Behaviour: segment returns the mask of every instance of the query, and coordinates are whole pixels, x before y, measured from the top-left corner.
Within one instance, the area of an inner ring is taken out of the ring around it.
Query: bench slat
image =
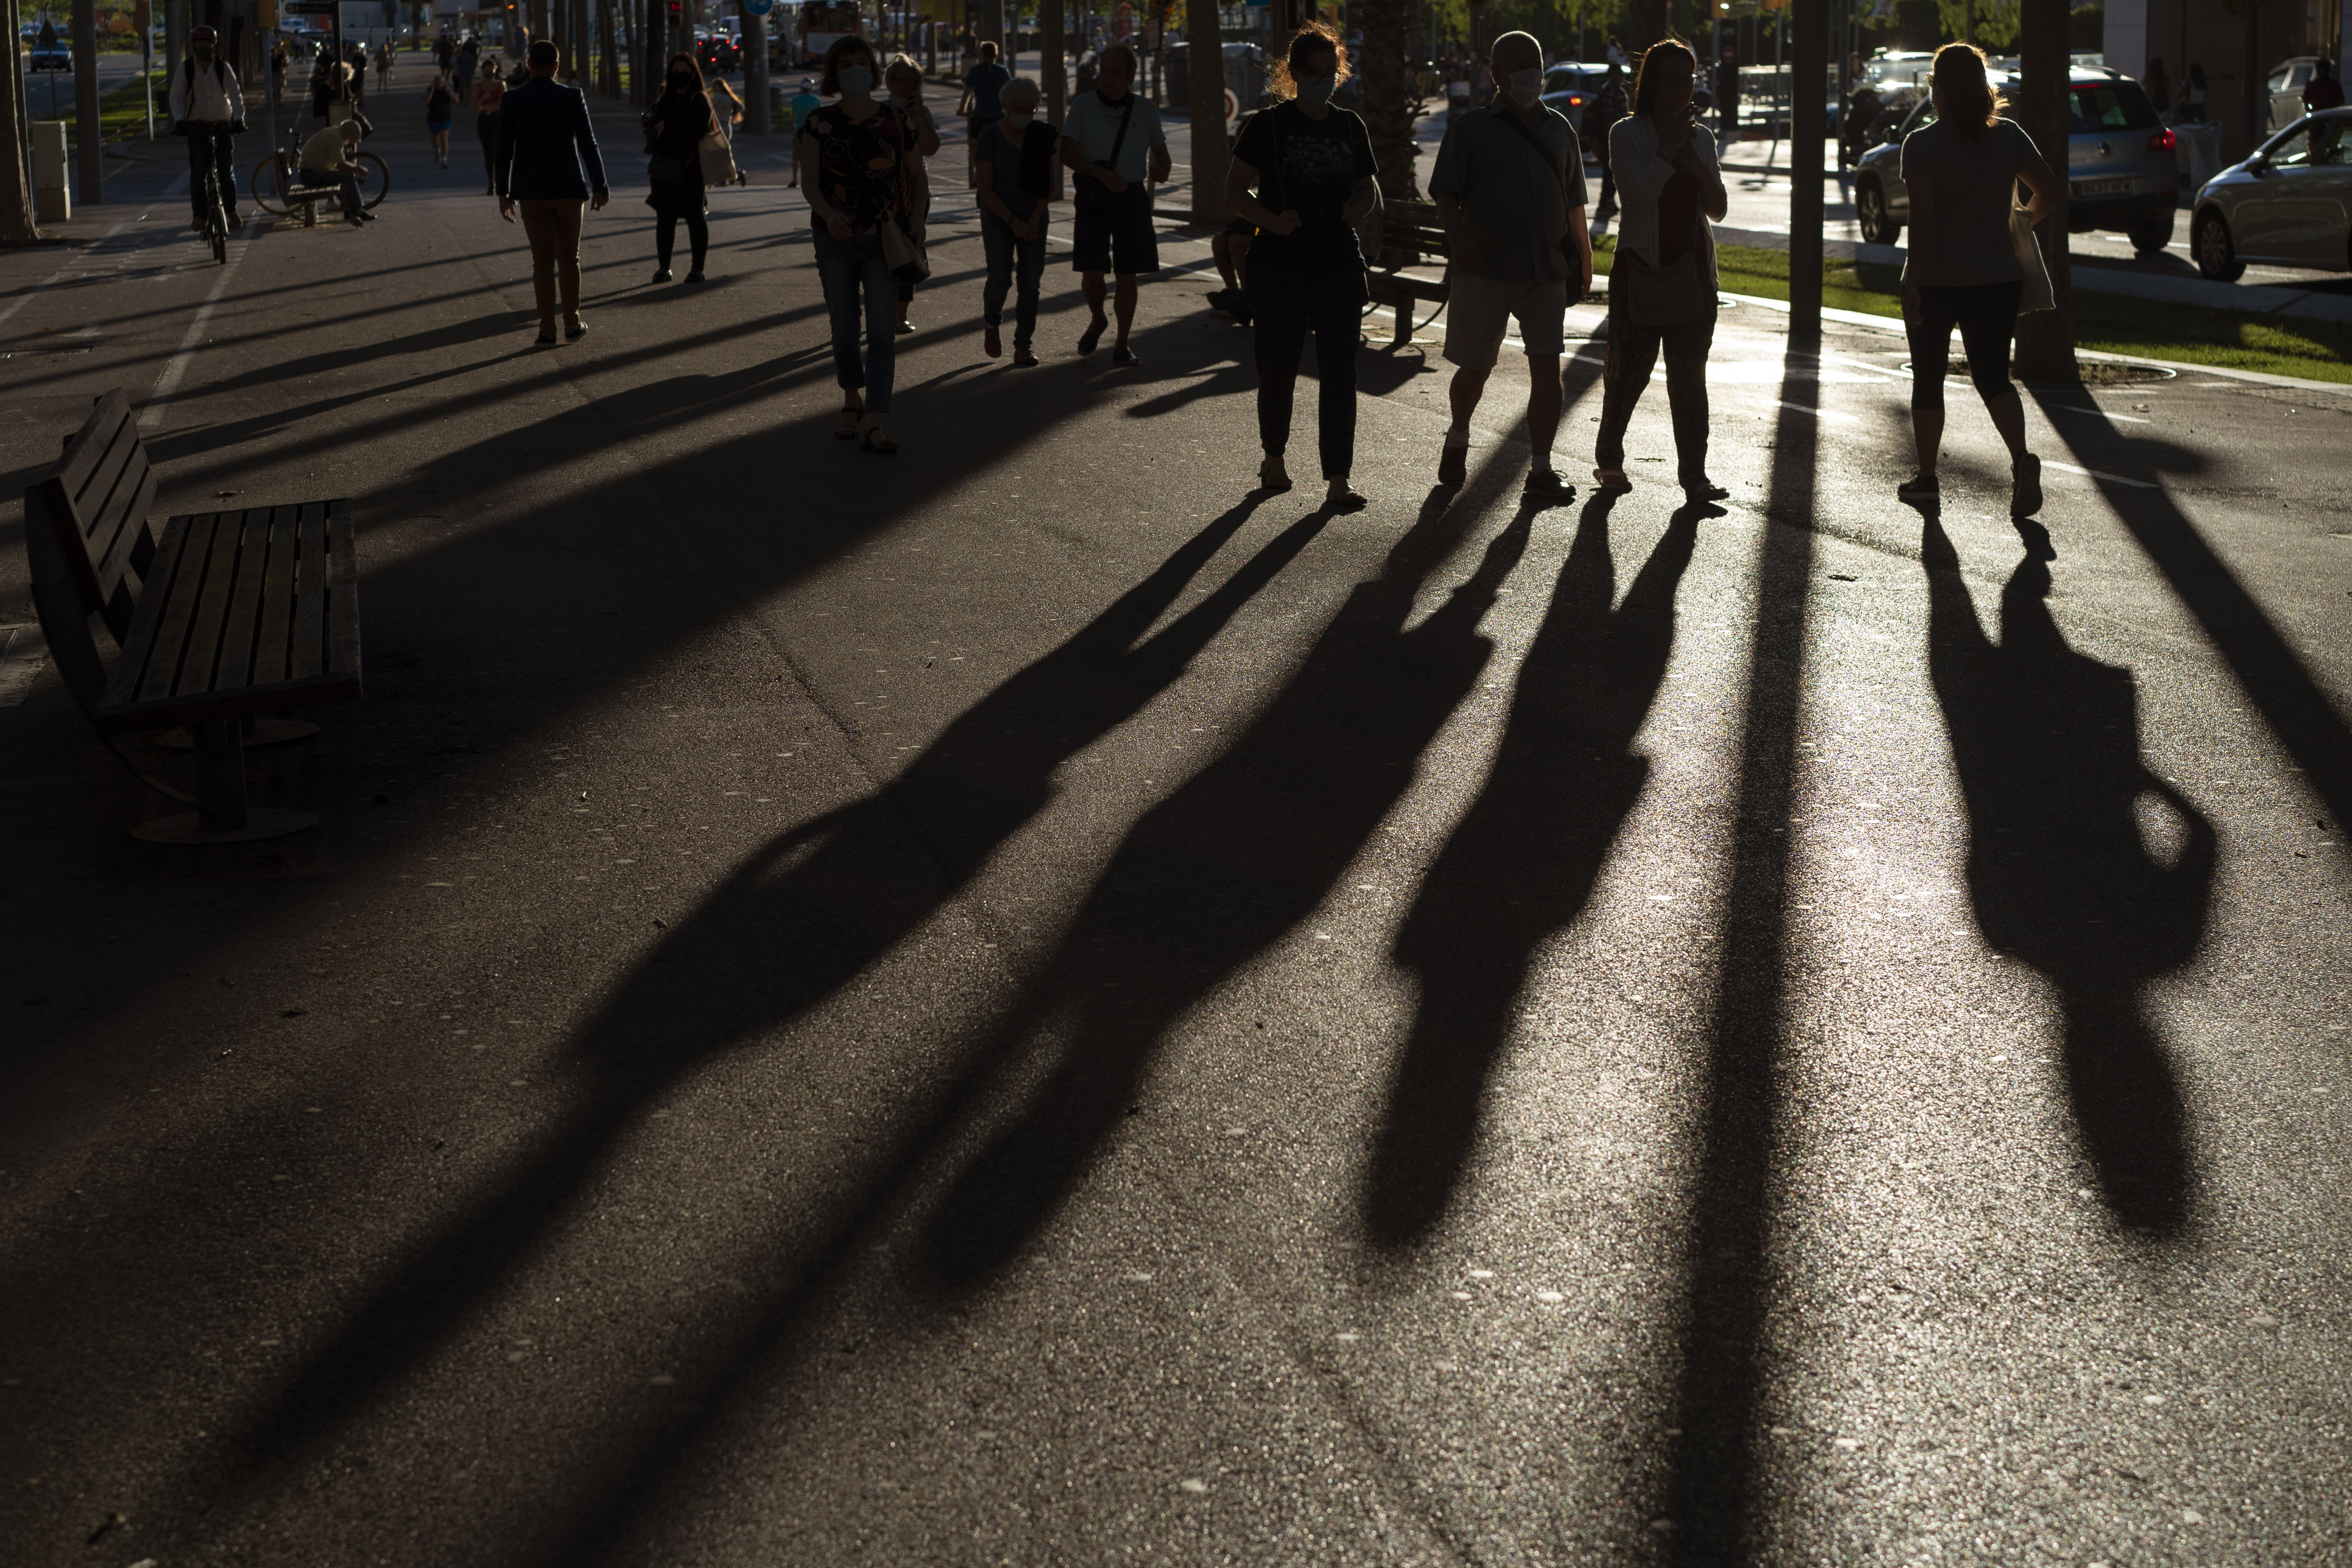
[[[105,595],[105,619],[119,644],[127,633],[135,610],[136,599],[125,579],[127,571],[144,574],[155,553],[155,541],[146,515],[156,493],[157,481],[142,453],[119,482],[117,497],[110,500],[89,539],[98,582]]]
[[[199,605],[208,577],[215,572],[215,543],[221,514],[197,514],[185,520],[186,537],[180,551],[173,580],[168,584],[169,595],[155,621],[156,629],[146,651],[145,665],[137,690],[137,700],[152,700],[171,696],[176,688],[188,641],[196,630]]]
[[[243,511],[219,513],[201,597],[198,601],[177,675],[167,689],[173,696],[215,690],[217,657],[230,599],[247,553],[243,550]]]
[[[68,442],[67,458],[55,477],[63,488],[62,494],[69,500],[79,495],[88,486],[92,473],[111,449],[131,416],[127,394],[118,388],[100,397],[79,430]],[[136,441],[135,428],[129,437]]]
[[[318,676],[326,668],[325,625],[332,567],[328,556],[327,541],[329,503],[316,502],[302,505],[299,523],[299,552],[296,563],[297,609],[289,675],[296,680]]]
[[[175,597],[173,591],[191,531],[184,526],[168,526],[145,580],[139,609],[99,700],[101,707],[118,706],[136,700],[142,688],[147,667],[155,656],[156,645],[165,616]]]
[[[275,671],[266,675],[256,669],[255,638],[274,561],[273,556],[289,546],[280,530],[272,529],[272,509],[256,509],[245,512],[239,562],[213,674],[202,689],[215,690],[246,686],[274,678]]]
[[[276,508],[271,524],[271,556],[266,576],[251,679],[256,685],[282,681],[291,677],[290,636],[295,606],[299,542],[298,517],[308,506]]]

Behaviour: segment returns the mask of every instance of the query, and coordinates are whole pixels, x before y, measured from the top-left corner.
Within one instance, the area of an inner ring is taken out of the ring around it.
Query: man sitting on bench
[[[343,218],[355,227],[375,216],[362,206],[356,177],[361,170],[354,158],[361,138],[361,129],[357,121],[347,119],[331,124],[306,140],[300,153],[299,180],[303,187],[339,186]]]

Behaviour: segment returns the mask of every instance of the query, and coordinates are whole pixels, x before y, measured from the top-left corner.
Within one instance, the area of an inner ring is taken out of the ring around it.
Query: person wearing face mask
[[[924,242],[928,179],[915,130],[906,115],[874,94],[880,84],[871,47],[852,35],[837,39],[825,52],[819,90],[838,94],[837,101],[812,114],[797,132],[795,156],[812,216],[814,243],[830,321],[837,382],[845,395],[838,437],[856,440],[868,451],[889,455],[899,448],[884,429],[895,373],[896,279],[885,257],[883,226],[895,223],[919,248]]]
[[[1031,368],[1040,363],[1032,347],[1046,247],[1046,231],[1058,127],[1034,119],[1042,90],[1033,78],[1016,77],[1002,89],[1002,119],[982,131],[975,154],[977,190],[982,209],[982,231],[989,269],[983,289],[984,352],[992,358],[1002,355],[1001,322],[1003,301],[1018,276],[1013,364]]]
[[[1081,357],[1093,353],[1107,328],[1105,273],[1115,273],[1117,327],[1113,364],[1132,367],[1140,362],[1128,344],[1136,308],[1136,275],[1159,268],[1150,184],[1165,183],[1171,165],[1157,108],[1131,89],[1138,60],[1131,46],[1115,44],[1099,58],[1097,89],[1073,101],[1059,145],[1063,163],[1074,173],[1073,268],[1079,272],[1092,321],[1076,346]]]
[[[1689,46],[1671,37],[1644,50],[1635,78],[1633,113],[1611,130],[1610,158],[1624,205],[1610,279],[1608,339],[1594,479],[1604,490],[1631,488],[1624,464],[1623,436],[1663,348],[1680,482],[1690,500],[1713,500],[1729,493],[1707,478],[1708,403],[1705,373],[1717,311],[1717,277],[1710,223],[1724,218],[1728,204],[1711,134],[1700,121],[1694,101],[1697,62]]]
[[[206,220],[203,183],[208,162],[214,170],[228,226],[232,231],[241,226],[234,169],[234,136],[243,131],[241,93],[234,72],[217,55],[217,37],[213,27],[199,26],[189,34],[190,57],[171,78],[168,106],[176,130],[189,139],[193,227],[202,233]]]
[[[640,118],[647,137],[649,188],[646,203],[656,214],[657,266],[651,281],[661,284],[673,280],[671,263],[677,227],[681,221],[686,225],[692,254],[688,283],[702,283],[708,244],[706,185],[699,153],[700,143],[714,127],[715,115],[698,64],[689,54],[679,53],[671,57],[663,92]]]
[[[1564,320],[1572,289],[1577,300],[1590,288],[1592,262],[1580,149],[1570,122],[1540,101],[1543,50],[1533,36],[1515,31],[1495,40],[1492,59],[1504,92],[1487,108],[1451,116],[1429,184],[1447,237],[1451,266],[1444,356],[1457,367],[1449,390],[1452,419],[1440,457],[1439,483],[1465,483],[1470,425],[1511,319],[1517,320],[1531,380],[1528,420],[1532,456],[1526,494],[1542,505],[1562,502],[1575,494],[1555,471],[1551,451],[1563,405]]]
[[[1318,385],[1318,440],[1328,508],[1353,510],[1368,503],[1349,484],[1356,423],[1356,362],[1368,290],[1357,231],[1379,204],[1375,163],[1362,119],[1329,102],[1348,69],[1347,50],[1333,29],[1318,22],[1299,28],[1272,74],[1269,90],[1283,102],[1254,118],[1234,153],[1225,191],[1228,206],[1260,231],[1251,248],[1246,278],[1259,382],[1257,406],[1262,447],[1261,486],[1283,491],[1292,485],[1284,463],[1301,358],[1307,334],[1315,336]]]
[[[937,155],[942,146],[936,123],[921,96],[923,81],[920,67],[910,58],[902,54],[893,58],[884,75],[890,105],[914,128],[918,150],[926,160]],[[916,285],[902,280],[898,284],[898,311],[897,331],[902,334],[913,331],[909,312]],[[928,180],[924,220],[928,220]]]

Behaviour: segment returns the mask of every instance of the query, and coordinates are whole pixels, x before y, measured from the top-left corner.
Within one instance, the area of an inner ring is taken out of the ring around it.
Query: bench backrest
[[[50,656],[68,689],[87,712],[96,712],[108,674],[89,619],[100,616],[118,645],[130,630],[143,571],[153,560],[157,541],[146,516],[157,485],[127,398],[120,388],[102,396],[79,432],[68,439],[57,467],[25,491],[25,533],[35,599]]]
[[[1392,266],[1412,265],[1425,258],[1444,258],[1448,242],[1433,203],[1402,200],[1383,202],[1381,234],[1382,263]]]
[[[118,643],[127,634],[136,607],[138,589],[133,574],[143,574],[153,557],[157,541],[147,517],[156,493],[156,480],[126,395],[120,387],[101,397],[79,430],[68,439],[58,468],[35,486],[53,527],[71,532],[71,547],[63,549],[64,563],[89,613],[100,613]]]

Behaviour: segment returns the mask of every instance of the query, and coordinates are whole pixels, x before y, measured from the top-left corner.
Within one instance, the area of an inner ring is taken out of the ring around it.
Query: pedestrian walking
[[[476,126],[486,165],[486,194],[495,195],[496,149],[500,104],[509,89],[494,60],[488,69],[483,70],[472,89],[471,102],[477,117]]]
[[[1013,365],[1033,368],[1040,363],[1033,348],[1042,276],[1045,261],[1054,163],[1060,127],[1034,119],[1042,93],[1035,79],[1016,76],[1002,89],[1002,118],[982,131],[976,153],[977,192],[982,210],[982,231],[988,271],[983,287],[984,351],[991,358],[1002,356],[1001,319],[1006,296],[1017,287]]]
[[[1378,205],[1377,169],[1363,121],[1352,111],[1332,106],[1332,94],[1349,74],[1348,50],[1334,30],[1322,23],[1308,23],[1296,32],[1268,80],[1276,106],[1254,117],[1230,163],[1225,205],[1258,228],[1247,270],[1249,307],[1254,321],[1262,489],[1282,492],[1292,487],[1285,461],[1302,353],[1310,332],[1315,341],[1318,387],[1318,443],[1328,509],[1355,510],[1368,503],[1350,485],[1356,426],[1356,363],[1369,289],[1357,231]]]
[[[190,188],[195,232],[204,232],[209,216],[204,186],[207,166],[213,171],[227,225],[232,231],[241,226],[235,177],[234,137],[244,131],[241,93],[234,70],[217,56],[217,35],[210,26],[198,26],[188,34],[190,54],[173,75],[166,100],[175,131],[188,138],[191,174]]]
[[[927,175],[913,128],[905,116],[876,94],[880,83],[872,48],[859,37],[840,37],[826,50],[819,90],[838,95],[835,102],[816,111],[799,132],[802,187],[809,204],[817,263],[830,319],[837,382],[845,397],[837,436],[885,455],[899,449],[885,429],[895,371],[896,279],[887,254],[903,238],[919,250],[925,240],[921,215],[928,200]]]
[[[2179,97],[2178,120],[2184,122],[2200,123],[2205,121],[2207,85],[2201,64],[2192,62],[2188,68],[2187,77]]]
[[[1495,40],[1492,58],[1506,89],[1494,105],[1450,118],[1429,184],[1448,241],[1451,272],[1444,357],[1457,367],[1449,390],[1452,421],[1444,438],[1438,474],[1440,484],[1465,483],[1470,425],[1511,319],[1517,319],[1529,369],[1528,431],[1533,455],[1525,493],[1542,503],[1565,500],[1575,493],[1555,472],[1551,450],[1563,404],[1564,317],[1572,289],[1580,300],[1590,288],[1592,263],[1582,165],[1573,127],[1540,100],[1543,54],[1537,38],[1516,31]]]
[[[2169,113],[2172,107],[2169,79],[2160,57],[2151,58],[2141,84],[2151,107],[2161,117]]]
[[[1601,165],[1601,187],[1593,216],[1594,222],[1606,222],[1619,210],[1614,183],[1609,158],[1609,132],[1628,114],[1630,102],[1623,68],[1613,61],[1607,67],[1602,82],[1585,115],[1586,138],[1595,160]]]
[[[2053,206],[2062,190],[2055,175],[2022,130],[2000,114],[2005,103],[1988,80],[1983,52],[1965,44],[1948,44],[1936,53],[1928,79],[1936,121],[1904,139],[1900,173],[1910,199],[1911,235],[1902,275],[1902,296],[1913,373],[1912,410],[1919,472],[1896,491],[1903,500],[1933,502],[1939,495],[1937,462],[1945,419],[1944,386],[1953,328],[1960,331],[1971,379],[2011,455],[2012,465],[2011,516],[2028,518],[2041,509],[2040,461],[2027,450],[2022,404],[2008,375],[2011,342],[2025,275],[2012,218],[2015,186],[2021,181],[2033,193],[2023,220],[2030,228]]]
[[[364,208],[357,182],[362,171],[355,159],[362,134],[357,119],[347,119],[311,135],[304,142],[299,156],[299,184],[305,186],[337,186],[343,219],[354,228],[374,219],[374,215]]]
[[[2315,113],[2343,106],[2345,94],[2336,76],[2335,61],[2322,58],[2316,63],[2312,78],[2304,89],[2302,99],[2306,113]]]
[[[968,184],[976,181],[976,147],[981,132],[1002,116],[1001,91],[1013,74],[998,61],[999,45],[992,40],[978,43],[979,62],[965,73],[963,94],[956,112],[967,119]]]
[[[394,53],[389,41],[379,43],[374,55],[374,63],[377,73],[378,85],[381,89],[388,90],[394,62]]]
[[[698,65],[689,54],[673,55],[660,95],[640,118],[647,137],[649,189],[646,203],[656,215],[656,267],[651,280],[658,284],[671,281],[675,234],[680,221],[687,226],[692,257],[687,282],[702,283],[708,247],[706,182],[698,152],[703,140],[715,128],[716,119]]]
[[[793,131],[791,173],[793,184],[798,185],[800,174],[798,159],[800,144],[799,131],[823,105],[823,100],[815,94],[814,80],[804,79],[790,102]]]
[[[425,121],[433,153],[440,168],[448,168],[448,136],[458,96],[447,70],[437,70],[423,99],[425,108]]]
[[[469,101],[479,62],[478,45],[468,36],[456,51],[452,71],[452,80],[460,100]]]
[[[1129,342],[1136,303],[1137,274],[1159,269],[1150,184],[1167,181],[1171,167],[1158,109],[1131,89],[1139,60],[1132,47],[1119,42],[1105,52],[1099,61],[1097,89],[1074,100],[1059,142],[1061,159],[1074,173],[1073,268],[1079,272],[1091,321],[1076,346],[1081,357],[1094,353],[1105,330],[1106,273],[1116,276],[1114,365],[1132,366],[1139,363]]]
[[[1706,368],[1717,313],[1717,271],[1711,222],[1723,220],[1728,206],[1715,143],[1695,108],[1696,59],[1687,46],[1669,38],[1644,50],[1636,74],[1633,113],[1612,130],[1610,157],[1624,204],[1610,279],[1608,338],[1594,479],[1606,490],[1631,488],[1624,466],[1623,437],[1663,348],[1680,484],[1691,500],[1719,500],[1729,493],[1707,477],[1708,415]]]
[[[910,58],[901,53],[890,61],[885,71],[885,85],[889,102],[912,126],[919,152],[926,161],[937,155],[942,146],[935,121],[922,100],[923,80],[920,67]],[[916,284],[902,278],[898,283],[897,331],[902,334],[913,331],[910,311]],[[921,216],[928,223],[929,181],[925,182],[925,209]],[[999,124],[1005,110],[999,90]]]
[[[530,44],[526,58],[529,80],[509,89],[500,103],[499,132],[493,157],[493,180],[502,218],[514,223],[519,213],[530,244],[541,345],[555,343],[559,295],[565,338],[577,341],[588,329],[580,313],[580,237],[585,209],[601,209],[609,201],[609,191],[583,93],[579,88],[554,80],[560,57],[553,42],[542,39]]]

